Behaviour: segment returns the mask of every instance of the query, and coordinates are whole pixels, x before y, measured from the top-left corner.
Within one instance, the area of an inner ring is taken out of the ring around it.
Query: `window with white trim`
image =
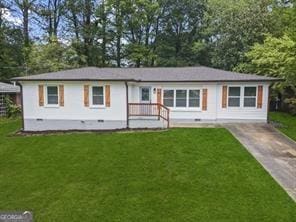
[[[163,104],[168,107],[179,108],[199,108],[200,106],[200,90],[198,89],[165,89],[163,92]]]
[[[50,105],[58,105],[58,86],[47,86],[47,104]]]
[[[244,107],[256,107],[256,101],[257,91],[257,87],[244,87]]]
[[[229,87],[228,100],[228,106],[231,107],[240,107],[240,102],[241,88],[239,87]]]
[[[189,107],[200,107],[200,90],[189,90]]]
[[[187,107],[187,90],[176,90],[176,97],[175,106],[178,107]]]
[[[104,87],[102,86],[92,86],[92,105],[97,106],[103,106],[104,104]]]
[[[170,107],[174,107],[174,90],[164,90],[163,93],[163,102],[164,106]]]

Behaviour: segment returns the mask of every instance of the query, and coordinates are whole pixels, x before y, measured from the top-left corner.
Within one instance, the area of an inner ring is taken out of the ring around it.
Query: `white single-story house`
[[[23,101],[23,131],[72,130],[102,130],[132,128],[167,127],[170,122],[188,123],[199,122],[267,122],[269,97],[269,85],[278,79],[269,77],[237,73],[205,67],[155,68],[103,68],[90,67],[14,78],[21,86]]]

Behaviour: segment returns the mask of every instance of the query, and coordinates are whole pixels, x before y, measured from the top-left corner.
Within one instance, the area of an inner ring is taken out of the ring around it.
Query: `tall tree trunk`
[[[87,57],[87,61],[88,65],[93,65],[92,62],[92,57],[91,59],[90,51],[92,43],[91,32],[92,34],[91,25],[91,19],[92,11],[91,0],[85,0],[84,20],[84,46],[85,54]]]
[[[160,16],[158,16],[156,20],[155,30],[155,34],[154,41],[152,45],[152,50],[153,54],[155,53],[156,49],[158,36],[159,30],[159,26]],[[155,64],[155,60],[154,57],[152,57],[151,62],[151,63],[152,68]]]
[[[23,5],[23,28],[24,40],[24,44],[27,48],[28,47],[30,43],[29,34],[29,12],[30,4],[28,0],[24,0]]]
[[[116,3],[116,16],[115,14],[116,26],[116,59],[117,67],[121,67],[121,41],[123,28],[122,25],[122,17],[120,0],[117,0]]]
[[[107,34],[106,32],[107,18],[105,5],[105,1],[103,0],[102,1],[102,15],[101,13],[102,19],[102,66],[106,66],[106,40],[107,42],[106,34]]]

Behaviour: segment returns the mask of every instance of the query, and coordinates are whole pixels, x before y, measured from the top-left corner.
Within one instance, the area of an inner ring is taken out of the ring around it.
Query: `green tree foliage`
[[[256,43],[246,55],[250,60],[250,62],[247,66],[250,70],[252,72],[263,75],[267,75],[282,78],[286,80],[286,81],[282,83],[282,87],[291,86],[296,86],[296,43],[293,39],[286,35],[280,38],[276,38],[268,35],[263,44]]]
[[[282,95],[284,106],[294,114],[296,114],[296,41],[292,38],[287,35],[279,38],[273,37],[269,35],[266,38],[263,44],[256,43],[246,55],[250,62],[239,65],[237,68],[237,70],[246,72],[255,73],[262,75],[268,75],[274,77],[282,78],[284,81],[278,83],[274,85],[274,93],[279,93]]]
[[[264,0],[260,1],[254,0],[229,0],[225,1],[217,0],[209,0],[209,9],[207,15],[208,20],[207,33],[210,39],[209,44],[211,48],[211,62],[214,67],[223,68],[221,69],[231,70],[240,63],[246,61],[245,53],[249,50],[252,45],[257,42],[262,43],[264,39],[264,34],[272,32],[274,20],[272,18],[272,13],[269,8],[272,4],[272,0]]]
[[[24,63],[22,51],[23,43],[23,37],[22,32],[20,29],[7,26],[3,24],[0,28],[0,80],[4,80],[9,78],[15,76],[19,75],[22,72],[23,68],[23,61]]]
[[[205,65],[230,70],[246,71],[257,73],[275,74],[287,79],[286,84],[293,84],[291,65],[291,61],[283,58],[290,57],[294,49],[291,42],[295,42],[296,30],[296,16],[295,1],[278,0],[134,0],[7,0],[0,0],[0,79],[8,79],[14,75],[40,73],[82,66],[95,66],[99,67],[112,66],[120,67],[125,66],[141,67],[152,66],[184,66]],[[18,12],[18,18],[22,21],[21,25],[12,24],[5,20],[3,9]],[[271,59],[270,52],[274,53],[274,60],[279,57],[283,59],[275,70],[275,62],[266,63]],[[278,52],[280,45],[286,54],[282,55],[282,51]],[[36,24],[41,27],[35,31]]]
[[[126,8],[127,10],[124,16],[124,21],[126,32],[126,38],[128,42],[126,49],[127,58],[137,67],[144,66],[150,66],[151,62],[155,57],[152,46],[153,42],[154,42],[157,30],[157,19],[159,15],[160,11],[160,6],[157,0],[131,0],[127,2]]]
[[[54,38],[49,43],[44,45],[36,44],[32,45],[31,50],[29,55],[28,66],[28,72],[32,74],[39,73],[47,72],[51,72],[78,67],[82,63],[86,64],[86,58],[82,56],[78,56],[78,55],[74,48],[70,46],[66,46],[60,43]]]
[[[199,54],[195,54],[196,42],[204,40],[202,35],[204,20],[204,16],[206,9],[206,1],[200,0],[202,1],[180,0],[177,1],[173,0],[168,0],[163,3],[165,10],[163,14],[163,19],[161,20],[162,30],[159,34],[157,41],[157,47],[156,51],[157,57],[156,65],[163,66],[176,66],[197,65],[200,63],[199,58],[200,60]]]

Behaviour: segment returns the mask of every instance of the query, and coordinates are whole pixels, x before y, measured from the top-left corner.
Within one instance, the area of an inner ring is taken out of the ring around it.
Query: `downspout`
[[[267,107],[267,123],[270,123],[270,116],[269,111],[270,113],[270,108],[271,96],[270,98],[271,85],[268,85],[267,90],[268,88],[268,92]],[[262,99],[264,99],[263,97]]]
[[[126,90],[126,124],[127,122],[126,128],[129,129],[129,100],[128,98],[129,96],[128,89],[129,91],[128,84],[129,83],[125,82]]]

